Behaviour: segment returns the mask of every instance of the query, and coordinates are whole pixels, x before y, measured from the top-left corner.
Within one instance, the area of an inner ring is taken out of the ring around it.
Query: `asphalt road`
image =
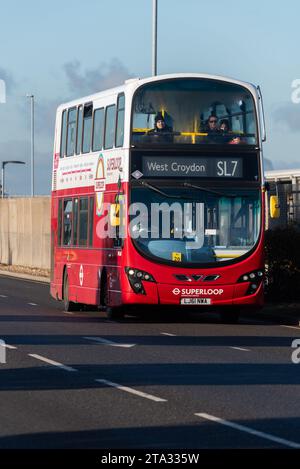
[[[167,315],[141,318],[128,317],[120,321],[108,321],[104,312],[84,311],[72,314],[64,313],[62,305],[49,298],[49,285],[28,281],[0,277],[0,338],[6,342],[0,346],[6,353],[6,363],[0,363],[0,448],[189,448],[300,448],[300,366],[291,362],[292,341],[300,336],[300,328],[272,324],[249,317],[242,318],[240,325],[223,325],[217,316],[199,315],[174,312]]]

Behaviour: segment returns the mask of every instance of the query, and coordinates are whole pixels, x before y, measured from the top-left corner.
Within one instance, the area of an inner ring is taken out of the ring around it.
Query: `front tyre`
[[[107,318],[111,320],[115,320],[122,319],[124,316],[124,310],[122,306],[114,307],[108,305],[108,290],[107,279],[106,274],[101,285],[101,303],[103,307],[104,307],[106,312]]]
[[[111,320],[116,320],[124,318],[124,311],[123,307],[106,307],[106,310],[107,318]]]
[[[64,310],[67,312],[77,311],[79,308],[79,304],[71,301],[69,299],[69,280],[67,272],[65,272],[64,277],[63,290],[63,294]]]

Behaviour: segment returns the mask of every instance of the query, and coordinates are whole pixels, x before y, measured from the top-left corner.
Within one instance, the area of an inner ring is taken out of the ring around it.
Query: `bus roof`
[[[58,109],[62,108],[71,107],[79,104],[80,103],[86,103],[94,100],[112,95],[116,95],[123,92],[127,89],[129,89],[133,92],[142,85],[153,82],[164,80],[180,78],[203,78],[207,79],[223,81],[242,86],[246,87],[252,94],[256,94],[256,86],[250,83],[235,79],[230,77],[224,76],[215,75],[199,73],[174,73],[172,74],[159,75],[143,78],[130,78],[124,82],[124,84],[119,86],[108,89],[75,99],[71,101],[63,103],[58,106]]]

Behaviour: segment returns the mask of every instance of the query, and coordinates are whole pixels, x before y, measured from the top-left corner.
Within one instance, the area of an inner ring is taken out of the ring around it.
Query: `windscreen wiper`
[[[163,191],[162,191],[157,187],[145,181],[135,181],[142,185],[154,191],[167,198],[171,198],[182,199],[182,196],[180,195],[174,195],[168,194]]]
[[[182,186],[196,189],[201,190],[201,191],[210,193],[221,196],[222,197],[234,198],[237,197],[237,194],[228,194],[220,192],[210,189],[200,186],[188,183],[189,182],[184,182]]]

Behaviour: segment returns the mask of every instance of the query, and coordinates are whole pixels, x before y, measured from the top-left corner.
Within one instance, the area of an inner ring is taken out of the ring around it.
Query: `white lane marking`
[[[235,347],[233,346],[229,348],[241,351],[250,351],[250,350],[245,348],[237,347]]]
[[[62,363],[51,360],[45,357],[41,356],[37,354],[27,354],[30,356],[37,359],[52,365],[60,368],[66,371],[77,371],[77,370],[73,368],[62,364]]]
[[[296,448],[300,448],[300,444],[292,441],[277,437],[273,435],[259,431],[247,426],[237,424],[205,413],[196,413],[195,415],[204,419],[212,421],[235,429],[241,431],[272,441],[289,447]]]
[[[162,332],[161,335],[170,336],[174,336],[174,337],[177,335],[170,333],[166,333]]]
[[[290,328],[291,329],[295,329],[299,331],[300,331],[300,324],[299,322],[299,326],[293,326],[281,325],[281,327]]]
[[[137,344],[131,344],[117,343],[103,338],[93,337],[83,337],[84,339],[94,341],[97,343],[104,345],[108,345],[116,347],[129,348],[133,347]]]
[[[26,304],[33,306],[39,306],[35,303],[32,303],[30,302]]]
[[[129,387],[120,385],[121,384],[116,383],[103,379],[96,379],[95,381],[118,389],[135,395],[149,399],[156,402],[167,402],[167,400],[139,391]]]
[[[0,297],[3,298],[7,298],[7,295],[2,295],[1,293]]]
[[[63,311],[64,314],[73,315],[74,313],[73,312],[69,312]]]
[[[14,350],[12,349],[17,349],[17,347],[10,345],[6,343],[4,343],[0,341],[0,346],[4,347],[5,348],[10,349]]]

